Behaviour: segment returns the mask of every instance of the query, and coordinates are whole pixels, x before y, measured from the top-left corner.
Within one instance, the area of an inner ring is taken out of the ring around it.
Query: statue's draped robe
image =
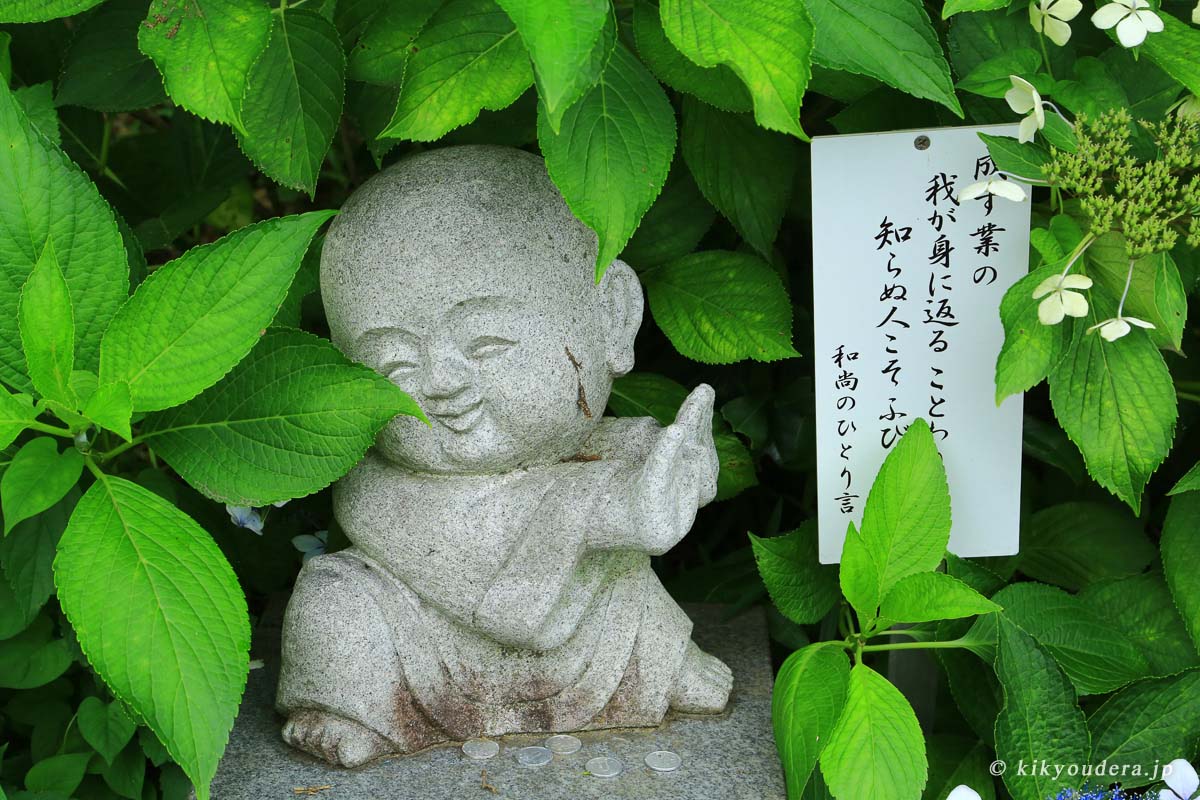
[[[319,709],[359,722],[407,752],[438,741],[521,731],[558,731],[658,724],[663,717],[689,641],[691,622],[660,585],[644,552],[588,549],[586,540],[614,479],[640,467],[658,429],[650,420],[605,420],[583,451],[599,458],[520,470],[500,476],[438,476],[407,473],[371,454],[335,488],[335,514],[354,546],[343,552],[310,559],[301,574],[285,620],[283,665],[276,705],[286,714],[301,709]]]

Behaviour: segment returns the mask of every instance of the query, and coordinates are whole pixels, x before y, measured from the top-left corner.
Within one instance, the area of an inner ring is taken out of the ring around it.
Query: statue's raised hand
[[[716,495],[719,464],[712,433],[712,419],[715,394],[710,386],[701,383],[686,399],[679,410],[674,423],[664,429],[649,454],[633,491],[632,515],[639,539],[652,554],[664,552],[681,540],[691,527],[698,508],[710,502]]]

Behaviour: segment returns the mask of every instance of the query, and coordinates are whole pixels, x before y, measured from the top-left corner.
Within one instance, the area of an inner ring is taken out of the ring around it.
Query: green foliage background
[[[888,460],[840,569],[818,567],[811,352],[809,135],[1016,121],[1002,98],[1014,73],[1032,82],[1071,119],[1126,108],[1136,119],[1161,120],[1200,89],[1200,34],[1182,1],[1155,7],[1167,26],[1133,53],[1077,17],[1067,46],[1050,45],[1031,26],[1025,0],[804,0],[280,0],[0,0],[0,462],[0,733],[0,798],[183,798],[191,785],[205,798],[247,677],[250,626],[271,596],[287,589],[301,562],[292,538],[341,544],[324,488],[350,468],[390,416],[421,411],[393,385],[339,355],[327,341],[316,278],[322,225],[356,187],[387,163],[427,148],[483,142],[538,151],[574,213],[598,233],[597,278],[617,256],[637,269],[650,304],[633,373],[617,381],[608,412],[671,421],[688,388],[703,380],[717,387],[720,489],[686,541],[656,564],[677,599],[728,602],[732,612],[766,602],[778,657],[775,730],[793,797],[942,799],[960,782],[988,797],[1040,800],[1068,783],[987,774],[994,757],[1143,765],[1197,755],[1200,711],[1200,503],[1196,414],[1196,329],[1187,327],[1200,261],[1184,240],[1138,260],[1127,308],[1157,326],[1108,344],[1085,330],[1118,303],[1133,219],[1097,234],[1083,204],[1060,182],[1036,191],[1030,271],[998,308],[1007,336],[997,371],[997,398],[1027,390],[1021,556],[967,561],[944,554],[950,523],[945,477],[927,428],[916,424]],[[1031,289],[1087,245],[1079,270],[1093,278],[1092,317],[1058,327],[1038,326]],[[1053,114],[1035,143],[987,142],[1001,170],[1039,180],[1083,140]],[[928,649],[937,654],[937,692],[923,697],[884,678],[897,649]],[[224,505],[260,508],[262,537],[236,526]],[[877,509],[926,500],[898,522]],[[1153,160],[1155,142],[1135,132],[1136,158]]]

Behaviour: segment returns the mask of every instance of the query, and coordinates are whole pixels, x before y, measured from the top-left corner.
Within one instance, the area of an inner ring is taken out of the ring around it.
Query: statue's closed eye
[[[381,371],[390,379],[396,379],[410,374],[416,370],[418,366],[415,362],[407,361],[392,361],[384,365]]]
[[[502,354],[518,343],[500,337],[490,336],[482,336],[474,339],[467,346],[465,353],[470,359],[483,359]]]

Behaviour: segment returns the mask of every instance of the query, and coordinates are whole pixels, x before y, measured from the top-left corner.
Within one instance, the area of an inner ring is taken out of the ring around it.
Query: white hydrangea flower
[[[1101,337],[1107,341],[1112,342],[1128,334],[1133,326],[1150,329],[1156,327],[1151,323],[1140,319],[1122,315],[1118,315],[1089,327],[1087,332],[1099,331]]]
[[[974,199],[988,195],[1000,197],[1016,202],[1023,202],[1026,198],[1026,193],[1020,185],[995,174],[985,180],[972,183],[965,187],[960,193],[958,198],[960,202]]]
[[[1030,21],[1035,31],[1044,35],[1058,46],[1063,46],[1070,40],[1072,30],[1068,22],[1076,17],[1083,8],[1081,0],[1033,0],[1029,7]]]
[[[958,785],[947,796],[946,800],[982,800],[980,794],[966,785]]]
[[[1043,129],[1045,122],[1045,117],[1042,98],[1037,90],[1032,84],[1016,75],[1010,75],[1011,87],[1005,94],[1005,99],[1009,106],[1016,114],[1028,114],[1021,122],[1019,128],[1018,139],[1022,144],[1032,141],[1037,131]]]
[[[1164,781],[1169,788],[1160,790],[1159,800],[1200,800],[1200,778],[1190,763],[1184,759],[1180,758],[1173,761],[1165,767],[1163,773]]]
[[[1060,323],[1067,316],[1079,318],[1087,315],[1088,307],[1086,297],[1074,290],[1091,288],[1093,281],[1082,274],[1052,275],[1037,286],[1032,295],[1033,299],[1044,298],[1038,308],[1038,316],[1043,325],[1054,325]]]
[[[1191,20],[1193,24],[1200,25],[1200,2],[1198,2],[1196,7],[1192,10]]]
[[[245,507],[226,505],[227,512],[233,523],[237,526],[251,531],[260,536],[263,534],[263,521],[261,516],[256,509],[249,507]]]
[[[1117,38],[1123,47],[1130,48],[1135,47],[1143,43],[1149,33],[1161,32],[1164,28],[1163,22],[1151,8],[1148,0],[1113,0],[1094,13],[1091,18],[1094,25],[1104,31],[1116,27]]]

